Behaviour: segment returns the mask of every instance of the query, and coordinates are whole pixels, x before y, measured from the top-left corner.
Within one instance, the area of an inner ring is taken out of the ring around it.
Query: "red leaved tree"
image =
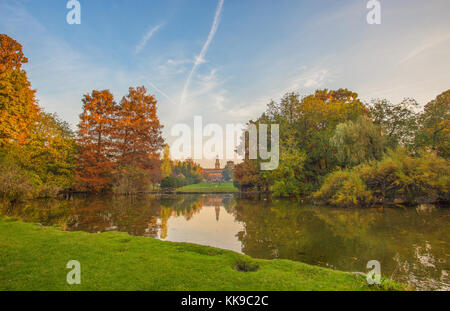
[[[154,170],[160,170],[159,159],[159,152],[162,148],[164,143],[161,133],[162,126],[157,115],[157,101],[152,95],[148,94],[144,86],[135,88],[129,87],[129,94],[122,99],[117,116],[117,123],[116,140],[118,155],[118,164],[122,166],[133,166],[145,170],[152,175],[155,175]]]
[[[83,99],[83,112],[80,116],[81,121],[78,126],[78,137],[79,153],[77,159],[78,164],[76,172],[76,179],[78,183],[78,188],[92,192],[97,192],[108,189],[110,185],[110,175],[115,166],[115,160],[117,153],[117,147],[114,139],[116,131],[116,119],[119,108],[109,90],[99,91],[95,90],[90,94],[85,95]]]

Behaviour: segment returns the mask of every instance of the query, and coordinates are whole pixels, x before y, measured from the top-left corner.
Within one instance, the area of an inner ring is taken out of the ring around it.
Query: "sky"
[[[193,116],[203,116],[203,123],[233,124],[255,119],[263,112],[271,99],[278,101],[285,93],[294,91],[306,96],[321,88],[333,89],[346,88],[358,93],[361,99],[384,98],[398,104],[405,97],[416,99],[422,106],[450,87],[450,0],[381,0],[381,25],[369,25],[366,20],[367,0],[126,0],[78,0],[81,5],[81,24],[69,25],[66,21],[68,0],[0,0],[0,33],[5,33],[21,43],[30,62],[24,66],[41,105],[47,112],[56,112],[75,128],[81,112],[83,95],[95,89],[110,89],[118,102],[127,93],[129,87],[143,85],[157,98],[160,120],[165,127],[163,133],[169,144],[171,127],[178,123],[193,124]]]

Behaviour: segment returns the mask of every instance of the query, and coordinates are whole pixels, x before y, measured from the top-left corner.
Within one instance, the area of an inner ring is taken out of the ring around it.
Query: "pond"
[[[347,209],[310,206],[287,200],[278,200],[266,198],[253,198],[239,194],[201,195],[146,195],[130,197],[73,197],[67,200],[46,200],[32,201],[3,208],[2,213],[11,216],[16,216],[26,221],[35,222],[45,225],[58,225],[66,230],[91,232],[122,231],[133,235],[153,237],[162,240],[194,243],[232,250],[258,258],[271,259],[289,259],[339,270],[357,272],[367,272],[366,265],[369,260],[378,260],[381,264],[382,275],[411,285],[420,290],[450,290],[448,274],[450,219],[450,209],[431,205],[422,205],[415,208],[396,207]]]

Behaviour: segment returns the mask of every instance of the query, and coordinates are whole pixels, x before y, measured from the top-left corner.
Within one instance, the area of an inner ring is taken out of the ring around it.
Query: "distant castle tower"
[[[220,163],[219,158],[216,158],[215,167],[215,169],[220,169]]]

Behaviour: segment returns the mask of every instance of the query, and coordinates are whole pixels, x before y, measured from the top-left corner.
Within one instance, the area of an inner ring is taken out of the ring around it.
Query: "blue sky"
[[[118,101],[126,94],[129,86],[145,85],[159,100],[159,114],[165,129],[166,139],[171,126],[178,122],[191,124],[194,115],[202,115],[205,123],[213,122],[221,124],[244,122],[259,115],[271,99],[278,100],[288,91],[296,91],[306,95],[318,88],[349,88],[366,100],[377,97],[386,98],[396,103],[407,97],[416,98],[422,105],[450,87],[450,0],[381,0],[382,25],[368,25],[366,21],[366,0],[329,1],[275,0],[222,0],[191,0],[81,0],[81,25],[66,24],[66,0],[0,0],[0,32],[8,34],[21,43],[30,62],[25,67],[42,106],[49,112],[55,112],[75,126],[81,109],[81,97],[93,89],[110,89]]]

